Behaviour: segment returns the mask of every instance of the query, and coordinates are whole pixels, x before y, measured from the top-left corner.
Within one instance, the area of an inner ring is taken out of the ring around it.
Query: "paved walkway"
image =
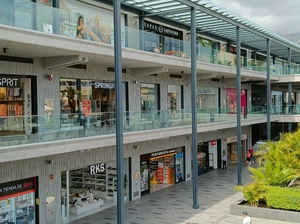
[[[126,203],[124,208],[125,224],[242,224],[242,216],[235,216],[229,215],[230,209],[230,205],[242,197],[242,193],[237,193],[233,190],[237,183],[237,170],[236,165],[230,165],[227,170],[213,170],[206,174],[199,176],[198,189],[199,209],[192,209],[192,202],[193,198],[192,191],[192,181],[185,182],[178,184],[172,186],[145,196],[135,201]],[[75,221],[71,224],[113,224],[117,223],[117,206],[111,208]],[[288,222],[281,222],[277,221],[253,218],[253,223],[258,224],[292,224]],[[242,179],[243,184],[247,184],[251,181],[249,171],[243,166]]]

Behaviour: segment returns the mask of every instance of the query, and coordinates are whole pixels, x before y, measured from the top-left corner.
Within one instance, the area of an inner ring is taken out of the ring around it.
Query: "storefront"
[[[61,127],[64,130],[73,129],[81,129],[92,126],[98,127],[103,126],[110,126],[115,124],[116,101],[115,90],[115,83],[111,81],[102,81],[62,78],[60,80],[60,95]],[[126,93],[127,89],[127,83],[122,83],[124,112],[128,106],[127,103]]]
[[[179,53],[184,51],[183,46],[182,37],[183,39],[183,32],[179,30],[172,29],[172,28],[157,24],[152,22],[146,21],[144,23],[144,30],[146,31],[145,36],[145,50],[157,53],[170,54],[174,54]]]
[[[197,165],[198,175],[200,175],[205,173],[208,171],[209,163],[209,142],[202,142],[197,144]],[[191,161],[192,171],[193,169],[193,161]],[[193,158],[193,156],[190,157]]]
[[[237,136],[227,137],[227,163],[230,164],[236,163],[238,159],[238,153]],[[246,143],[247,139],[247,136],[248,135],[245,134],[241,135],[241,146],[242,156],[242,160],[245,160]]]
[[[1,184],[0,187],[0,224],[34,224],[36,219],[36,207],[35,203],[36,199],[36,188],[37,184],[36,181],[36,177],[32,177],[34,178],[29,178],[15,181]]]
[[[236,89],[232,89],[228,88],[227,90],[226,88],[226,106],[228,113],[233,114],[235,114],[237,111],[237,94]],[[241,91],[241,111],[243,115],[246,115],[247,113],[247,90],[243,89]]]
[[[115,161],[108,162],[95,164],[79,169],[62,172],[62,217],[63,219],[72,221],[85,216],[88,211],[89,214],[98,212],[116,205],[117,203],[117,170]],[[129,182],[130,176],[129,160],[127,157],[124,161],[124,201],[129,201]]]
[[[159,84],[155,84],[141,83],[141,111],[155,111],[160,110],[160,104],[159,100],[160,98],[160,86]]]
[[[213,108],[218,108],[218,104],[219,100],[218,98],[219,88],[207,87],[197,87],[197,107],[198,109]]]
[[[183,93],[182,95],[183,89],[181,85],[168,85],[168,105],[167,110],[172,112],[174,111],[178,111],[182,109],[183,103]]]
[[[166,150],[140,156],[140,188],[142,196],[146,194],[151,193],[169,186],[183,181],[185,180],[185,176],[184,147],[178,147],[178,148]]]
[[[33,99],[36,103],[37,96],[36,91],[34,93],[32,86],[34,84],[32,79],[37,80],[33,77],[31,77],[4,75],[0,77],[0,136],[20,135],[25,134],[29,134],[33,131],[27,128],[32,122],[33,109],[32,105],[37,106],[32,103]],[[36,113],[36,107],[35,110]]]

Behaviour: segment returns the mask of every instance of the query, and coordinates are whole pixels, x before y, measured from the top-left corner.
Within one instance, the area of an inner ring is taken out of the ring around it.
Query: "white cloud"
[[[224,0],[212,0],[210,1],[224,8],[263,27],[266,29],[279,34],[293,33],[300,32],[300,28],[297,24],[300,19],[300,1],[298,0],[234,0],[228,1]]]

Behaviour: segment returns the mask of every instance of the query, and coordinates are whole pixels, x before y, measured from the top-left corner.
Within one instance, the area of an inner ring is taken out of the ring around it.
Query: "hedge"
[[[266,202],[269,208],[270,207],[280,209],[300,211],[300,189],[290,188],[270,187],[269,186],[266,192]]]

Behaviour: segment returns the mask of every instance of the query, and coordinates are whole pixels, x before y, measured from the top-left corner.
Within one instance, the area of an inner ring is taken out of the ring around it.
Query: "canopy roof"
[[[300,46],[293,42],[281,36],[271,32],[264,28],[225,9],[209,1],[203,0],[125,0],[121,0],[122,4],[146,12],[145,17],[157,16],[161,16],[180,24],[190,26],[191,22],[190,13],[190,8],[193,7],[196,9],[196,24],[198,32],[208,33],[234,44],[236,41],[236,26],[239,26],[241,31],[241,44],[252,48],[260,52],[266,52],[266,39],[270,40],[271,55],[288,61],[288,48],[291,48],[291,61],[293,62],[300,63]]]

